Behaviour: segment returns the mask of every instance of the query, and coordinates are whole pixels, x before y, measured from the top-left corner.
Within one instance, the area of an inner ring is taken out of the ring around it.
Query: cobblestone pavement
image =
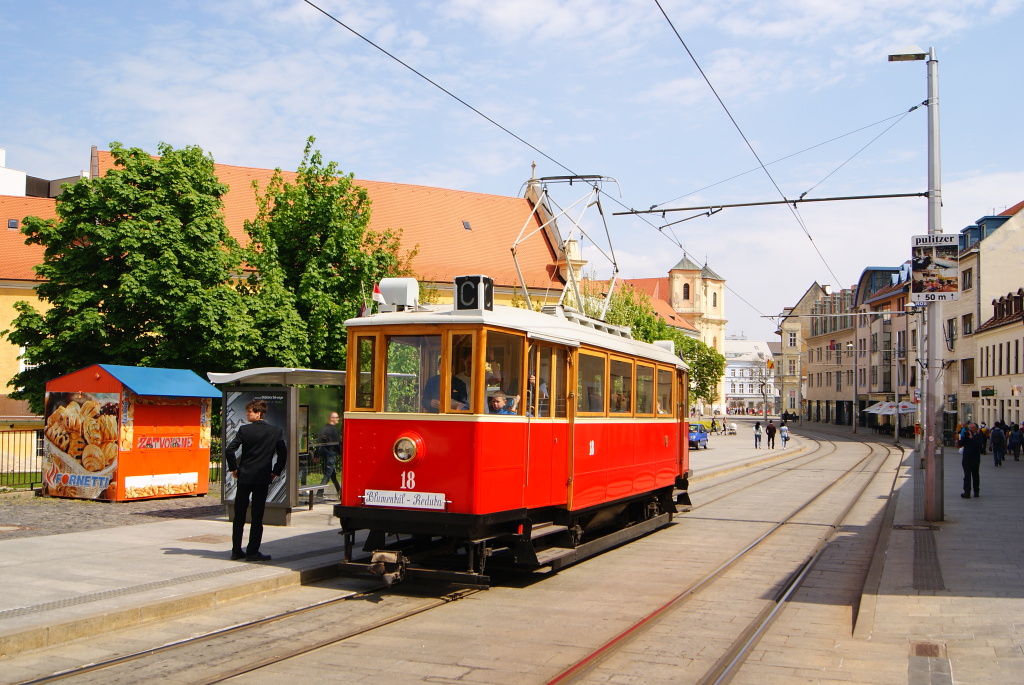
[[[0,494],[0,539],[7,539],[49,535],[147,523],[169,518],[201,518],[223,515],[224,509],[220,501],[220,485],[211,484],[211,492],[205,496],[193,496],[137,501],[115,502],[39,497],[30,492],[8,493]]]

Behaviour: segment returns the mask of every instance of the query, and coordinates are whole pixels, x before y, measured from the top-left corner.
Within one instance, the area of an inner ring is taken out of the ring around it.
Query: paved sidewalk
[[[945,458],[945,521],[932,523],[921,521],[923,473],[908,450],[896,486],[897,497],[890,506],[891,522],[883,524],[884,547],[862,603],[854,636],[846,625],[838,628],[846,652],[907,674],[907,683],[1018,683],[1024,666],[1024,462],[1009,461],[997,469],[989,457],[982,461],[982,498],[961,499],[959,455],[950,447]],[[0,656],[65,642],[92,633],[202,608],[328,575],[341,556],[341,538],[329,504],[317,504],[311,512],[302,507],[293,511],[291,527],[267,526],[263,550],[274,557],[270,563],[253,564],[228,560],[230,525],[221,510],[198,518],[168,520],[40,537],[0,538],[0,566],[6,591],[0,595]],[[807,448],[815,435],[892,442],[892,438],[825,424],[789,423],[795,438],[786,449],[754,450],[751,420],[740,419],[738,436],[712,436],[710,449],[691,452],[694,481],[760,461],[793,455]],[[821,682],[832,682],[833,676],[823,672]],[[835,681],[851,679],[835,674]]]

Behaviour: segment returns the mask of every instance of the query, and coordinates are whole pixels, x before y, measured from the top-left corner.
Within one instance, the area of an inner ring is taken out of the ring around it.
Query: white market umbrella
[[[877,402],[862,410],[863,412],[870,413],[878,413],[883,407],[886,403],[884,402]]]
[[[903,400],[898,403],[898,410],[900,414],[908,414],[917,413],[918,409],[918,404],[914,402]]]
[[[899,407],[896,402],[889,401],[879,402],[879,406],[873,413],[880,415],[894,415],[898,413]]]

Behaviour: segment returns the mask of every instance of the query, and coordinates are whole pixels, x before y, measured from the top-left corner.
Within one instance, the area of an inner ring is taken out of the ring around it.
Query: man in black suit
[[[285,466],[287,458],[287,449],[283,430],[263,421],[268,406],[264,400],[252,400],[246,406],[247,424],[241,425],[225,450],[225,459],[229,469],[237,482],[234,509],[231,559],[235,560],[244,558],[248,561],[264,561],[272,559],[270,555],[262,554],[259,550],[262,540],[264,511],[270,484],[280,476]],[[249,541],[246,550],[242,550],[242,539],[250,497],[252,501],[252,511]],[[240,459],[236,460],[235,454],[240,446],[242,450]]]

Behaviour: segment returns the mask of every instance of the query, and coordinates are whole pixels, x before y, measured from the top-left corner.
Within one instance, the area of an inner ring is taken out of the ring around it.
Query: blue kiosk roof
[[[200,397],[219,398],[223,395],[217,388],[204,380],[191,370],[141,367],[101,364],[97,365],[111,375],[138,395],[147,395],[177,397]]]

